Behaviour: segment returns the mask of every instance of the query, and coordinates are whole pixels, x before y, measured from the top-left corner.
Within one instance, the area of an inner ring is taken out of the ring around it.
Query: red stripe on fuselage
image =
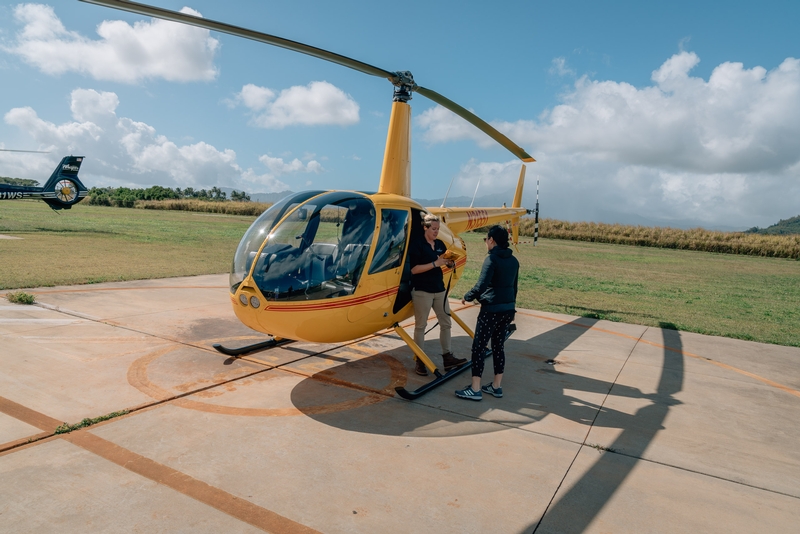
[[[316,311],[346,307],[362,304],[392,295],[398,292],[399,288],[395,287],[390,289],[356,298],[339,300],[332,302],[298,305],[296,304],[292,305],[270,304],[270,306],[263,311]]]

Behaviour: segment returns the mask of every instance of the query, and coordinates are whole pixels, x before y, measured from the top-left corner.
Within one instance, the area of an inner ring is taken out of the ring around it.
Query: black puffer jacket
[[[511,248],[502,249],[496,246],[490,250],[484,261],[477,284],[464,295],[464,300],[469,301],[477,299],[483,310],[492,312],[514,311],[518,285],[519,262],[512,254]]]

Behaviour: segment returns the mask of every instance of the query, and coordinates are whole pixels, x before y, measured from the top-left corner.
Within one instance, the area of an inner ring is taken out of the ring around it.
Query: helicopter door
[[[382,309],[387,313],[391,313],[391,305],[394,301],[395,295],[391,290],[399,286],[402,271],[403,261],[408,240],[408,228],[409,212],[405,209],[385,209],[380,210],[380,226],[373,256],[368,272],[362,279],[361,283],[367,295],[382,295],[374,300],[368,300],[366,304],[351,308],[348,313],[348,318],[352,323],[361,320],[369,314],[373,316]]]

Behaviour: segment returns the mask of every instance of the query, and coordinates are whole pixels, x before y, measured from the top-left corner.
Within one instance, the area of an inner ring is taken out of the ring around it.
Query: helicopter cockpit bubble
[[[235,293],[241,283],[249,272],[256,255],[273,227],[288,212],[309,199],[326,192],[321,190],[307,191],[292,194],[275,203],[271,206],[256,219],[241,239],[233,260],[229,280],[231,293]]]
[[[374,204],[363,194],[352,192],[329,192],[309,199],[283,219],[272,229],[253,269],[253,279],[265,298],[272,301],[314,300],[352,295],[355,291],[372,243],[376,222]]]

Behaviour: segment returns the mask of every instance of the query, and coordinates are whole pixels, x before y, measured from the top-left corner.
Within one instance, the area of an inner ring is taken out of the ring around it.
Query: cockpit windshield
[[[271,233],[266,244],[259,254],[253,273],[253,279],[267,300],[283,301],[323,299],[351,295],[357,286],[372,243],[376,223],[375,208],[372,202],[364,196],[354,192],[331,192],[308,199],[294,210]]]
[[[288,212],[306,200],[321,194],[326,191],[305,191],[290,195],[275,203],[257,218],[244,235],[239,244],[233,260],[229,281],[231,292],[235,293],[241,283],[249,272],[255,257],[274,225]]]

